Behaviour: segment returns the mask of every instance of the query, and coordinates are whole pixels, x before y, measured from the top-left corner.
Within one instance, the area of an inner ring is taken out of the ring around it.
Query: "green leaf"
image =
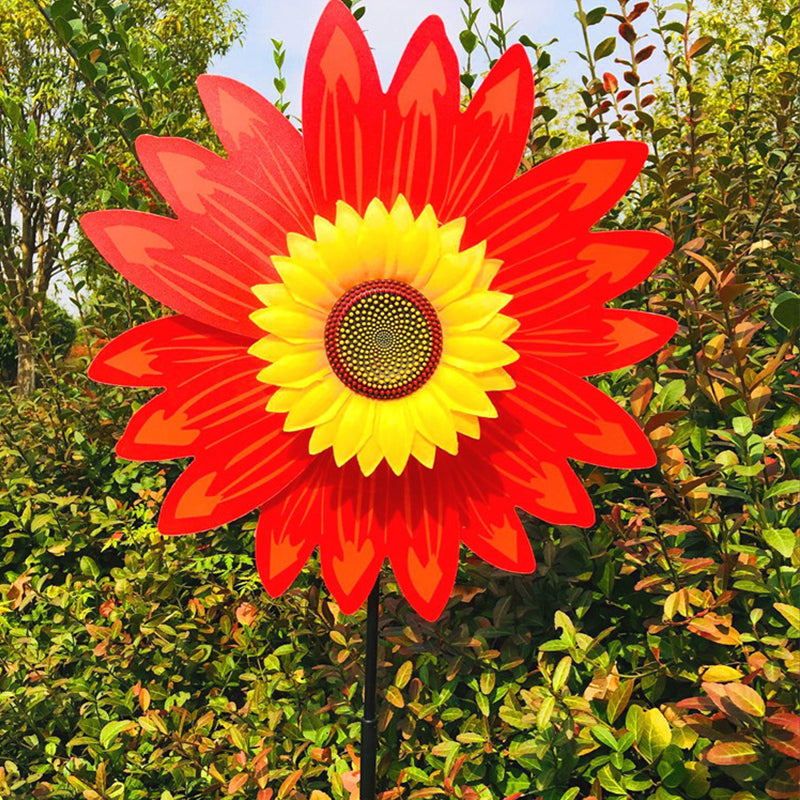
[[[763,534],[766,544],[785,558],[790,559],[797,545],[797,537],[795,533],[788,528],[777,529],[769,528],[764,530]]]
[[[627,793],[622,784],[622,775],[621,771],[610,764],[606,764],[598,773],[597,777],[601,786],[608,791],[618,795],[626,795]]]
[[[746,437],[752,432],[753,426],[752,420],[749,417],[741,416],[733,419],[732,424],[734,430],[739,436]]]
[[[706,795],[710,789],[709,770],[705,765],[695,761],[690,761],[685,763],[686,773],[682,782],[682,786],[690,800],[698,800]]]
[[[767,498],[785,496],[800,493],[800,479],[792,479],[790,480],[785,480],[773,485],[764,493],[764,497]]]
[[[459,35],[460,42],[466,53],[473,53],[478,41],[477,36],[472,30],[462,30]]]
[[[775,603],[774,608],[785,618],[792,628],[800,631],[800,609],[792,605],[781,603]]]
[[[615,51],[616,45],[616,37],[608,37],[599,43],[596,47],[593,54],[594,59],[597,60],[611,55]]]
[[[800,295],[790,291],[784,291],[776,297],[770,307],[770,312],[774,320],[782,327],[790,331],[796,329],[800,323]]]
[[[572,664],[572,660],[570,656],[565,656],[560,660],[555,669],[553,674],[552,685],[553,691],[559,691],[568,681]]]
[[[667,720],[659,709],[653,708],[643,713],[638,722],[638,728],[636,741],[637,749],[651,763],[657,760],[660,755],[671,742],[671,730]]]
[[[631,697],[634,686],[634,679],[629,679],[619,684],[610,697],[607,708],[607,721],[612,724],[626,707]]]
[[[394,682],[399,689],[403,689],[408,684],[413,672],[413,661],[407,660],[401,665],[396,674]]]
[[[101,730],[98,738],[100,743],[103,748],[108,748],[111,744],[120,734],[131,726],[136,724],[129,720],[117,720],[106,723]]]
[[[548,726],[555,704],[555,697],[552,695],[548,695],[542,702],[537,715],[536,722],[537,727],[541,730],[543,730]]]
[[[697,57],[705,53],[712,47],[716,40],[711,36],[702,36],[695,41],[691,46],[688,53],[689,59]]]
[[[591,26],[600,23],[605,16],[607,9],[604,7],[597,7],[587,12],[585,16],[587,25]]]
[[[611,730],[601,725],[594,725],[591,729],[591,733],[597,741],[616,751],[618,743],[616,738]]]

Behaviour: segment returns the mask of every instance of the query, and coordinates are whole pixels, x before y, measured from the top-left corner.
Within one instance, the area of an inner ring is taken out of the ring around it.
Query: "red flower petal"
[[[517,44],[508,49],[493,67],[478,90],[458,123],[453,164],[454,172],[447,185],[447,197],[441,208],[437,208],[439,219],[443,221],[463,215],[514,178],[524,151],[530,127],[534,100],[533,81],[530,63],[522,45]]]
[[[323,494],[329,463],[326,459],[318,459],[297,482],[262,507],[256,531],[256,563],[260,578],[265,588],[272,597],[278,597],[292,584],[313,550],[319,543],[323,528]]]
[[[409,464],[401,477],[388,477],[387,494],[388,503],[385,533],[389,557],[401,591],[417,612],[426,619],[432,621],[438,618],[449,598],[455,581],[460,546],[459,529],[458,495],[445,470],[429,470],[415,462]]]
[[[306,64],[303,93],[303,135],[317,213],[332,218],[337,200],[343,200],[362,214],[371,199],[377,195],[379,158],[364,158],[366,150],[379,147],[383,114],[383,97],[375,62],[361,28],[345,5],[338,0],[332,0],[325,8],[312,38]]]
[[[196,458],[175,482],[166,497],[158,521],[158,530],[165,534],[193,533],[211,529],[230,522],[267,502],[302,473],[311,461],[307,446],[307,436],[285,433],[282,429],[283,415],[265,413],[262,406],[260,418],[239,418],[228,438],[220,438],[196,453]]]
[[[455,467],[463,473],[462,482],[488,508],[505,507],[511,503],[552,524],[588,527],[594,523],[595,511],[585,488],[568,463],[563,453],[547,446],[530,432],[530,420],[508,404],[504,409],[498,400],[498,419],[481,421],[481,440],[463,440]],[[483,542],[470,537],[469,530],[461,534],[466,545],[495,565],[505,569],[502,542]],[[524,544],[517,537],[516,548],[521,565],[525,564]],[[497,550],[497,555],[489,559],[491,545]],[[486,556],[479,550],[482,545]]]
[[[146,386],[167,386],[167,390],[137,411],[116,448],[120,456],[140,460],[158,460],[192,455],[196,458],[169,491],[158,523],[163,533],[188,533],[209,529],[233,520],[270,499],[303,471],[310,462],[305,436],[282,432],[283,416],[264,411],[272,389],[255,378],[264,361],[246,353],[250,341],[211,329],[184,317],[179,316],[150,322],[130,330],[107,345],[92,363],[89,373],[93,379],[116,384]]]
[[[87,375],[97,382],[121,386],[164,387],[170,384],[179,384],[192,378],[196,373],[236,358],[252,344],[251,340],[211,328],[182,315],[176,315],[142,324],[123,333],[103,347],[89,367]]]
[[[578,313],[536,328],[524,327],[508,342],[518,353],[538,357],[580,376],[594,375],[613,370],[638,362],[653,353],[672,337],[677,329],[677,323],[669,317],[644,312],[601,308]]]
[[[492,69],[465,112],[459,113],[460,86],[457,58],[438,17],[430,17],[421,24],[407,46],[388,92],[383,94],[373,58],[361,28],[343,4],[335,0],[327,5],[312,39],[306,67],[303,102],[304,137],[318,213],[332,217],[336,201],[342,198],[362,214],[370,200],[377,196],[389,207],[402,192],[416,214],[431,202],[441,222],[463,214],[513,178],[526,143],[533,103],[532,74],[524,48],[515,44]]]
[[[310,208],[299,217],[290,211],[293,196],[283,193],[284,188],[267,182],[255,182],[251,165],[227,160],[186,139],[149,136],[137,137],[136,148],[140,161],[155,185],[181,220],[183,236],[196,238],[202,242],[211,240],[240,256],[245,263],[251,260],[261,275],[261,281],[280,280],[269,259],[271,254],[286,254],[286,232],[312,233]]]
[[[503,570],[520,573],[532,573],[537,566],[529,541],[514,507],[515,498],[513,492],[509,496],[484,498],[474,482],[464,483],[465,496],[464,500],[468,513],[465,526],[461,531],[461,541],[482,559]]]
[[[172,308],[198,321],[229,332],[257,338],[262,332],[249,319],[249,313],[262,306],[253,293],[251,287],[268,279],[272,267],[265,253],[258,257],[254,251],[229,248],[228,243],[195,236],[182,221],[128,210],[108,210],[88,213],[81,218],[81,226],[102,256],[125,277],[149,295]]]
[[[588,318],[598,313],[596,308],[642,282],[672,249],[672,241],[658,233],[644,231],[615,231],[592,233],[573,232],[573,238],[565,242],[531,241],[524,253],[518,252],[502,266],[492,289],[511,293],[515,296],[505,311],[522,322],[524,327],[532,325],[538,327],[549,326],[568,316],[581,312]]]
[[[320,557],[323,579],[345,615],[353,613],[363,604],[375,582],[386,554],[381,516],[386,503],[386,486],[385,475],[365,480],[355,464],[351,463],[339,470],[327,456],[330,466],[327,482],[323,515],[323,533],[320,546]]]
[[[499,190],[469,216],[463,244],[470,246],[486,239],[488,243],[487,256],[504,259],[507,268],[530,259],[532,247],[538,253],[547,252],[556,245],[574,240],[604,216],[624,194],[641,170],[647,155],[647,146],[639,142],[605,142],[582,147],[550,159],[535,167]]]
[[[529,356],[506,368],[518,384],[513,391],[502,393],[495,401],[500,420],[506,418],[524,420],[531,441],[538,440],[543,447],[577,460],[614,468],[641,468],[653,466],[657,460],[649,441],[636,422],[607,395],[571,373],[545,361]]]
[[[419,26],[406,47],[386,96],[382,149],[373,153],[365,149],[365,160],[374,155],[378,163],[378,195],[387,206],[392,206],[399,192],[404,195],[416,215],[430,202],[438,210],[447,192],[454,165],[454,137],[459,118],[460,89],[458,61],[440,18],[431,15]]]
[[[273,199],[271,205],[279,204],[294,220],[295,224],[287,230],[303,233],[310,230],[314,213],[302,137],[291,122],[267,100],[250,88],[235,80],[218,76],[202,75],[197,81],[199,93],[208,115],[227,154],[230,167],[248,178],[253,185]]]

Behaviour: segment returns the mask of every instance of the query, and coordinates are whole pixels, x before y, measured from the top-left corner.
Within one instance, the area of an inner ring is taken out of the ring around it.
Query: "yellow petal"
[[[339,428],[340,417],[338,415],[328,422],[315,426],[310,438],[308,447],[310,454],[314,455],[319,453],[332,446]]]
[[[331,374],[331,368],[324,351],[318,347],[308,350],[301,349],[300,345],[293,345],[293,352],[280,358],[259,372],[259,380],[279,386],[303,388],[325,376]],[[260,340],[251,349],[258,348],[264,340]]]
[[[409,411],[413,422],[417,430],[428,440],[451,454],[456,454],[458,450],[458,445],[455,425],[449,408],[443,404],[435,392],[427,384],[407,398]]]
[[[498,259],[484,259],[480,269],[473,283],[473,287],[478,290],[488,290],[492,282],[496,276],[503,262]]]
[[[367,476],[371,475],[383,459],[384,455],[382,450],[375,438],[375,437],[369,439],[357,454],[358,463],[363,475]]]
[[[440,401],[452,410],[484,417],[497,417],[497,412],[485,392],[480,388],[469,374],[441,362],[428,384],[440,396]]]
[[[336,301],[339,295],[334,293],[325,282],[311,272],[297,264],[293,259],[273,255],[272,260],[275,267],[289,292],[294,300],[303,305],[318,309],[326,314]]]
[[[480,328],[489,322],[512,299],[512,295],[489,291],[472,291],[464,297],[453,302],[438,311],[440,321],[444,329],[458,331]]]
[[[268,306],[278,302],[293,302],[285,286],[281,283],[273,284],[259,284],[251,287],[252,291],[261,302]]]
[[[412,455],[421,463],[428,468],[432,468],[434,463],[436,451],[436,446],[430,442],[418,432],[413,438],[412,447]]]
[[[485,251],[485,241],[461,253],[443,255],[439,260],[429,280],[425,283],[423,292],[437,310],[443,308],[455,300],[465,295],[472,289],[474,281],[481,268]]]
[[[452,414],[457,431],[471,438],[476,440],[480,438],[480,423],[478,418],[470,414],[465,414],[454,410]]]
[[[331,243],[337,240],[339,230],[337,226],[322,216],[315,215],[313,222],[315,235],[315,239],[318,244],[326,244]]]
[[[477,384],[485,391],[503,391],[512,389],[517,385],[511,377],[504,369],[499,368],[483,372],[474,374],[473,377]]]
[[[484,336],[501,341],[505,340],[515,332],[521,325],[517,320],[502,314],[498,314],[480,329],[475,332],[479,335]]]
[[[341,466],[354,456],[366,443],[372,437],[376,407],[378,402],[362,395],[352,393],[337,417],[339,424],[337,435],[333,445],[334,456],[337,466]]]
[[[325,318],[314,310],[292,303],[291,307],[286,307],[279,304],[256,310],[250,316],[254,323],[264,330],[292,342],[303,342],[320,341],[324,338]]]
[[[460,243],[464,232],[466,222],[466,218],[462,217],[450,221],[439,228],[439,236],[442,254],[454,253],[458,252]]]
[[[413,213],[405,197],[399,193],[389,214],[389,216],[397,231],[401,233],[405,231],[413,225],[414,221]]]
[[[417,219],[414,225],[401,235],[397,244],[395,273],[394,278],[407,282],[418,289],[422,288],[435,268],[440,258],[440,247],[438,238],[437,221],[431,208],[427,206],[423,212]]]
[[[334,418],[349,394],[348,390],[335,376],[331,375],[308,389],[300,400],[293,405],[288,414],[284,426],[285,431],[294,431],[304,429],[327,422]]]
[[[512,363],[519,358],[518,353],[503,342],[481,336],[471,335],[452,335],[445,337],[442,354],[442,361],[452,366],[472,372],[483,372]]]
[[[299,345],[292,344],[274,336],[268,335],[257,341],[248,349],[248,354],[253,355],[266,361],[273,362],[297,352]],[[262,382],[271,383],[270,379],[264,378]]]
[[[279,388],[271,397],[266,406],[267,412],[283,413],[287,412],[293,408],[304,397],[308,390],[295,388]]]
[[[410,456],[413,437],[413,429],[407,416],[404,399],[381,402],[377,407],[376,412],[375,427],[379,446],[390,467],[395,474],[400,475],[405,467]]]
[[[357,236],[363,221],[361,217],[353,208],[343,201],[339,200],[336,204],[335,226],[339,229],[353,237]]]

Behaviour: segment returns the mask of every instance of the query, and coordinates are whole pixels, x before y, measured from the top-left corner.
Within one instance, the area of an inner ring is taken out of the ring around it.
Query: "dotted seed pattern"
[[[332,308],[327,321],[324,334],[326,355],[335,374],[352,391],[371,398],[389,400],[409,395],[418,389],[431,377],[439,362],[442,350],[442,327],[434,308],[419,290],[401,281],[391,280],[370,280],[355,286],[342,295]]]

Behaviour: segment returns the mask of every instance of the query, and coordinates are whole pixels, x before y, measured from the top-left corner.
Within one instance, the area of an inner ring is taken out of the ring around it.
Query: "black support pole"
[[[378,576],[368,599],[367,606],[364,698],[364,709],[361,726],[360,789],[360,800],[376,800],[377,732],[376,704],[378,637],[378,629],[380,581]]]

